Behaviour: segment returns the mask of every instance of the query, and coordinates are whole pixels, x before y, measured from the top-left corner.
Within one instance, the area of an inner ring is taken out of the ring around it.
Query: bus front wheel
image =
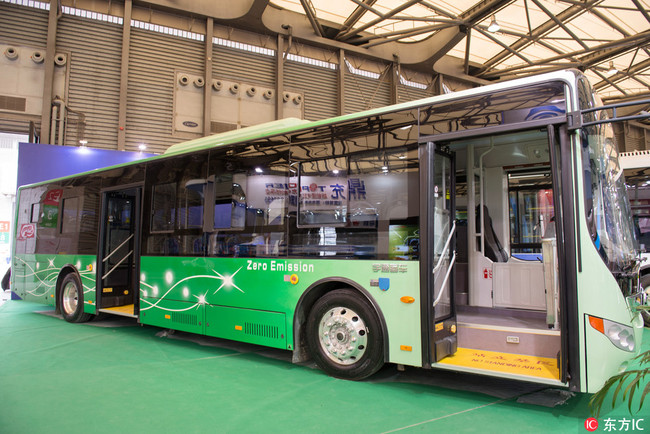
[[[339,289],[326,294],[315,303],[309,315],[307,325],[307,340],[310,353],[318,365],[326,372],[335,377],[351,380],[361,380],[375,373],[384,363],[384,355],[382,330],[377,314],[367,301],[354,291],[349,289]]]
[[[74,323],[86,322],[91,318],[90,314],[84,312],[83,299],[83,288],[77,274],[73,272],[66,275],[62,282],[60,294],[59,305],[64,319],[69,322]]]

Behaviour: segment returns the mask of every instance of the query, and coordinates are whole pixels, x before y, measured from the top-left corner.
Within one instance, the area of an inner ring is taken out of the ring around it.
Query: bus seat
[[[500,243],[494,230],[491,218],[487,206],[483,205],[483,211],[485,216],[484,221],[485,256],[494,262],[508,262],[509,256]],[[477,232],[480,232],[480,211],[477,206],[476,220]]]

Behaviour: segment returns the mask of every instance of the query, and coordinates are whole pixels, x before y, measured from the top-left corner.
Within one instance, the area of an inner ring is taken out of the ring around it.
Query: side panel
[[[287,347],[285,314],[273,312],[217,306],[207,305],[206,310],[206,334],[212,336],[284,349]]]
[[[179,301],[168,299],[145,296],[141,290],[140,307],[140,323],[177,330],[194,333],[203,334],[205,329],[205,305],[186,301]]]
[[[643,323],[639,313],[631,311],[616,281],[600,256],[593,243],[584,217],[585,201],[584,197],[583,176],[577,176],[576,188],[579,193],[579,231],[581,249],[580,251],[577,277],[578,299],[578,323],[579,327],[581,392],[594,393],[601,388],[607,379],[618,373],[622,366],[636,354],[641,346],[641,339],[643,332]],[[625,351],[615,347],[604,335],[598,332],[589,325],[587,315],[590,315],[633,326],[637,351],[633,352]],[[582,173],[582,162],[580,158],[576,162],[577,174]]]
[[[293,325],[296,306],[301,296],[313,283],[322,279],[349,279],[365,289],[375,300],[386,320],[389,337],[389,362],[421,366],[419,263],[415,261],[315,260],[252,258],[143,257],[141,261],[140,289],[141,321],[148,324],[181,329],[169,321],[164,322],[165,316],[183,312],[188,313],[206,312],[206,334],[289,349],[293,349],[294,335]],[[246,322],[277,329],[280,336],[285,329],[285,338],[264,336],[242,338],[236,326],[244,327]],[[401,297],[412,297],[413,303],[400,301]]]
[[[93,255],[54,255],[32,254],[30,255],[16,255],[14,259],[16,284],[13,289],[24,300],[56,306],[56,283],[62,268],[67,265],[72,265],[78,270],[84,290],[84,312],[95,314],[96,308],[96,275],[95,271],[97,258]]]

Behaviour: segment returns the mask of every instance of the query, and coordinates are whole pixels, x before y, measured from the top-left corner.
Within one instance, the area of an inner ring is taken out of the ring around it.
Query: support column
[[[46,50],[45,61],[45,71],[43,92],[41,121],[40,142],[49,144],[52,138],[50,137],[51,117],[52,99],[54,72],[54,59],[56,52],[56,44],[59,10],[59,1],[50,1],[50,8],[48,18],[48,26]]]
[[[338,83],[337,106],[337,113],[339,116],[345,114],[345,73],[346,69],[345,58],[345,53],[343,49],[340,49],[338,58],[339,62],[338,77]]]
[[[399,63],[393,62],[390,67],[390,72],[389,70],[390,77],[389,81],[390,87],[390,103],[395,105],[398,101],[398,85],[399,81],[398,77],[400,72],[400,67]],[[399,59],[396,60],[399,62]]]
[[[130,26],[132,14],[132,0],[125,0],[124,10],[122,44],[120,82],[120,88],[118,114],[118,137],[117,150],[125,150],[126,134],[126,125],[128,86],[128,72],[129,64],[130,42]]]
[[[213,18],[207,16],[206,23],[205,48],[205,70],[204,68],[205,82],[204,88],[203,133],[205,137],[211,134],[211,115],[212,101],[211,97],[212,93],[212,78],[213,68],[212,55],[214,27]]]
[[[276,121],[284,117],[283,112],[284,74],[284,37],[280,34],[278,34],[277,39],[276,62],[276,82],[275,90],[276,94],[276,108],[275,113]]]

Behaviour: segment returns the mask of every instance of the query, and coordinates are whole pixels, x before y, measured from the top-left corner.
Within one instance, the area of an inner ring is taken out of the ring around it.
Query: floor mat
[[[554,380],[559,380],[559,370],[555,359],[549,358],[498,352],[462,348],[458,348],[457,352],[452,356],[447,357],[439,362],[441,364],[471,368],[519,375],[523,375]]]

